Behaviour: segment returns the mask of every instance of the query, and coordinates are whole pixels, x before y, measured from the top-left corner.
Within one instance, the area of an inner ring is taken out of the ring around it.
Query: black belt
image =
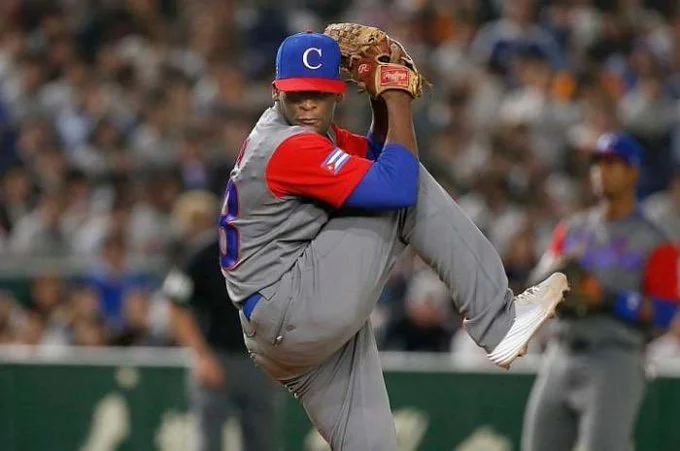
[[[560,342],[566,346],[571,352],[587,352],[597,348],[597,344],[593,341],[577,338],[571,339],[561,339]]]
[[[640,350],[640,346],[632,343],[628,343],[618,340],[593,340],[577,337],[558,337],[558,342],[565,346],[570,351],[576,353],[583,353],[608,348],[617,348],[635,351]]]

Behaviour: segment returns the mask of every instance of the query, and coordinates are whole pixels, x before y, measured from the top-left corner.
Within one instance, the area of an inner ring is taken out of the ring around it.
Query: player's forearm
[[[192,314],[183,307],[171,305],[171,322],[173,331],[178,342],[183,346],[191,348],[197,355],[205,355],[212,352],[208,344],[204,339],[196,322]]]
[[[406,93],[399,91],[386,91],[383,95],[389,123],[385,144],[380,156],[346,200],[344,206],[356,208],[379,209],[393,209],[406,208],[414,205],[417,201],[419,170],[417,147],[413,128],[411,104],[413,99]]]
[[[372,111],[372,119],[371,126],[367,135],[368,143],[368,149],[366,157],[367,158],[373,161],[378,159],[383,149],[387,135],[388,127],[388,115],[386,106],[384,100],[380,97],[369,97]]]
[[[370,97],[370,101],[372,113],[372,122],[369,131],[369,135],[377,142],[384,143],[387,137],[389,120],[388,119],[388,111],[385,102],[381,96],[376,98]]]
[[[398,144],[406,148],[418,159],[418,152],[412,118],[412,99],[409,94],[402,91],[394,90],[389,90],[382,94],[385,101],[388,118],[388,130],[385,144]]]

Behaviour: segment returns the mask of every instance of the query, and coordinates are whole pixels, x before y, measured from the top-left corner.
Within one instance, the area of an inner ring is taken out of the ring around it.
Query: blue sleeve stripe
[[[642,305],[642,301],[643,299],[640,293],[634,292],[623,292],[618,295],[614,304],[614,311],[615,315],[622,319],[632,322],[637,322]]]
[[[614,312],[618,317],[631,322],[638,322],[639,317],[643,304],[643,298],[641,294],[636,292],[623,292],[618,295],[614,305]],[[657,298],[650,298],[652,304],[654,313],[652,322],[655,327],[664,328],[668,328],[675,315],[678,313],[679,307],[676,302]]]
[[[658,327],[665,329],[669,327],[673,319],[678,312],[678,304],[673,301],[658,299],[651,299],[654,309],[654,315],[653,324]]]
[[[419,174],[419,163],[415,156],[406,148],[398,144],[386,144],[381,154],[346,200],[344,206],[352,208],[375,209],[383,209],[387,210],[404,208],[412,206],[417,202],[417,193]]]

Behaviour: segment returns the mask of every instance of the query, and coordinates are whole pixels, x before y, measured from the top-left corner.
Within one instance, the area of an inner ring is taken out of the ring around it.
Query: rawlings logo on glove
[[[392,39],[380,29],[359,24],[349,23],[338,23],[327,26],[324,33],[338,42],[342,54],[341,69],[344,79],[355,83],[374,97],[389,89],[397,89],[405,91],[415,97],[422,95],[423,85],[428,83],[421,75],[410,56],[399,42]]]
[[[380,79],[380,84],[384,86],[389,86],[407,88],[409,87],[410,73],[410,69],[402,66],[388,65],[382,65],[379,67]]]

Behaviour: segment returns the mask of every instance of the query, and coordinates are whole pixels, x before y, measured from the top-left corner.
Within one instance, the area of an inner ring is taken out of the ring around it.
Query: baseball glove
[[[324,33],[338,42],[342,54],[341,71],[344,78],[355,83],[374,97],[389,89],[397,89],[406,91],[415,98],[422,95],[423,86],[429,84],[420,73],[410,56],[399,42],[390,38],[387,34],[378,28],[352,23],[335,23],[327,26]]]
[[[577,317],[582,317],[601,308],[604,300],[604,295],[603,290],[598,280],[582,266],[577,256],[566,256],[557,260],[550,271],[558,271],[564,273],[569,281],[570,289],[565,295],[564,301],[558,306],[557,311],[558,315],[562,316]]]

